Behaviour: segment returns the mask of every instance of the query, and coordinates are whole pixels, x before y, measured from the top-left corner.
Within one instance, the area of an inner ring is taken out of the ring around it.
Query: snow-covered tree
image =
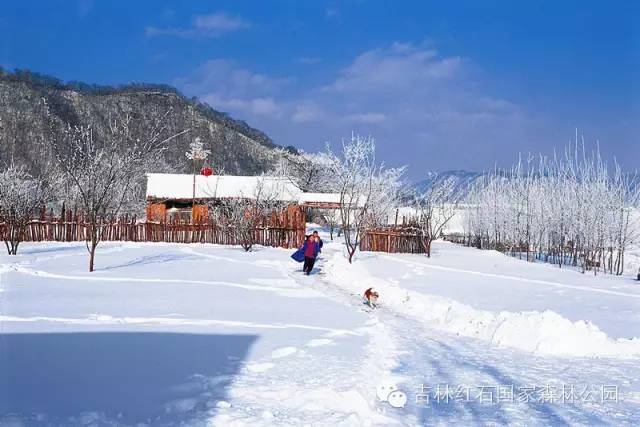
[[[223,202],[213,202],[209,207],[211,219],[218,225],[223,228],[223,231],[230,236],[247,252],[251,250],[256,241],[256,232],[272,211],[279,207],[279,203],[276,199],[276,194],[267,187],[263,178],[257,178],[257,184],[253,192],[236,198],[228,199]]]
[[[415,194],[413,198],[413,206],[416,212],[415,222],[420,232],[426,254],[430,258],[431,252],[432,242],[440,237],[444,229],[455,215],[459,198],[455,181],[451,179],[440,181],[435,179],[433,184],[424,192]]]
[[[317,153],[307,153],[303,152],[295,154],[283,149],[278,153],[276,162],[274,167],[269,173],[269,175],[280,176],[288,178],[291,182],[304,192],[330,192],[335,190],[335,181],[332,175],[331,169],[335,159],[329,151]]]
[[[367,213],[368,227],[387,226],[389,215],[400,203],[410,197],[409,187],[403,179],[404,175],[406,171],[406,167],[392,168],[385,168],[381,164],[377,172],[373,178],[371,196],[369,200]]]
[[[205,160],[211,152],[211,151],[204,148],[204,144],[199,136],[194,139],[194,141],[189,144],[189,150],[184,154],[187,158],[194,161],[199,160]]]
[[[198,135],[189,145],[189,150],[185,154],[186,158],[192,161],[193,165],[193,171],[192,194],[192,206],[195,206],[196,183],[197,167],[198,162],[206,160],[211,151],[204,148],[204,143]],[[193,211],[192,216],[193,218]]]
[[[334,235],[337,235],[337,237],[340,237],[341,233],[340,229],[341,225],[341,216],[339,211],[335,209],[319,209],[318,213],[324,221],[325,224],[329,231],[330,239],[332,242],[334,239]]]
[[[164,137],[165,129],[161,122],[157,123],[151,134],[142,134],[138,125],[130,116],[111,120],[106,134],[98,135],[91,126],[74,127],[69,125],[61,137],[53,134],[53,146],[58,167],[64,178],[62,192],[67,200],[71,198],[82,213],[86,228],[85,232],[86,246],[89,253],[89,271],[93,271],[96,249],[103,238],[103,232],[107,223],[115,219],[122,213],[136,211],[143,205],[142,188],[144,184],[144,175],[150,163],[156,161],[163,149],[165,143],[176,136]]]
[[[334,164],[339,161],[328,148],[325,152],[313,153],[300,152],[295,154],[283,148],[276,156],[277,160],[273,169],[268,172],[269,175],[286,178],[302,191],[307,192],[331,193],[340,191],[334,172]],[[336,231],[340,237],[341,229],[341,215],[332,209],[321,209],[316,211],[329,229],[331,241]]]
[[[18,247],[25,236],[29,222],[33,219],[38,210],[51,200],[52,193],[51,180],[53,176],[32,176],[26,172],[25,168],[12,165],[0,173],[0,220],[3,224],[3,238],[9,255],[17,254]]]
[[[631,214],[638,205],[639,182],[637,175],[625,173],[615,161],[612,166],[603,161],[598,151],[588,152],[577,141],[567,147],[562,154],[549,157],[529,158],[525,161],[520,160],[510,171],[496,171],[486,176],[471,193],[469,200],[468,221],[472,236],[478,246],[498,249],[531,260],[541,260],[554,263],[561,267],[567,265],[580,267],[584,271],[604,271],[614,274],[622,274],[624,270],[625,253],[629,246],[639,240],[637,219]]]
[[[388,207],[393,204],[399,193],[400,180],[405,168],[395,169],[385,169],[384,164],[376,162],[374,139],[353,134],[349,140],[342,143],[342,150],[338,155],[328,152],[329,157],[333,159],[331,169],[331,174],[334,187],[340,195],[340,209],[341,229],[343,234],[349,262],[351,263],[362,236],[367,227],[379,225],[383,220],[385,225],[388,213]]]

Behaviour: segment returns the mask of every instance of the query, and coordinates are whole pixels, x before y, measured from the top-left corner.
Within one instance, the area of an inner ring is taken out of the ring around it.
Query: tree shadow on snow
[[[202,258],[192,254],[170,253],[163,253],[165,254],[152,255],[139,257],[122,264],[119,264],[96,269],[98,271],[106,271],[136,266],[143,266],[153,264],[163,264],[168,262],[190,260],[198,260]]]
[[[86,246],[78,244],[59,243],[56,245],[44,244],[40,243],[29,243],[31,244],[19,246],[18,255],[32,255],[52,253],[62,252],[77,251],[82,251],[82,253],[86,253]]]
[[[156,425],[169,425],[203,415],[213,415],[218,401],[224,400],[227,388],[237,373],[257,337],[253,335],[214,335],[175,333],[133,333],[106,332],[102,333],[25,333],[0,335],[0,422],[14,416],[28,424],[75,424],[91,416],[100,421],[128,425],[141,422]]]
[[[485,386],[501,385],[513,386],[516,391],[523,385],[513,377],[486,362],[481,354],[471,358],[462,354],[452,347],[442,342],[432,340],[430,351],[422,355],[423,361],[428,364],[439,384],[443,385],[476,387],[484,384],[460,384],[455,378],[458,371],[471,373],[474,377],[478,374],[491,379]],[[465,419],[469,422],[478,425],[493,423],[500,425],[508,425],[518,420],[512,420],[513,414],[499,403],[487,404],[478,399],[478,390],[474,390],[469,400],[462,402],[433,400],[433,388],[427,392],[431,397],[428,404],[410,404],[408,409],[419,417],[420,421],[430,424],[436,424],[442,422],[449,422],[453,419]],[[533,417],[532,424],[540,423],[552,425],[568,425],[573,422],[584,423],[588,425],[600,425],[606,423],[592,412],[586,412],[576,405],[566,404],[564,410],[571,414],[572,421],[567,420],[555,409],[560,409],[558,404],[541,403],[532,401],[518,403],[521,410]],[[456,360],[455,366],[447,366],[440,361],[450,359]],[[396,370],[400,372],[405,368],[402,363]],[[432,388],[437,384],[426,384]]]

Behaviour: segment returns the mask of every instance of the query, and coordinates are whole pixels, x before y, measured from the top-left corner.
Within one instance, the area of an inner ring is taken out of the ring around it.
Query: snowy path
[[[388,318],[380,320],[392,334],[394,347],[408,351],[397,356],[397,366],[390,372],[405,379],[401,387],[409,397],[409,406],[405,409],[426,425],[448,422],[483,424],[490,423],[517,425],[608,424],[638,425],[640,418],[638,412],[640,367],[637,362],[609,360],[583,360],[533,357],[513,350],[497,349],[476,340],[454,337],[431,330],[425,330],[419,323]],[[541,402],[538,394],[550,389],[555,397],[549,396],[546,400],[559,399],[563,385],[568,388],[574,386],[577,394],[593,393],[591,397],[585,396],[566,402]],[[620,389],[620,399],[625,403],[601,402],[601,386],[618,385]],[[443,393],[449,387],[449,399],[435,400],[438,386]],[[522,397],[523,390],[528,390],[533,394],[529,402]],[[498,395],[499,390],[505,394],[501,399]],[[404,418],[403,412],[397,418]]]

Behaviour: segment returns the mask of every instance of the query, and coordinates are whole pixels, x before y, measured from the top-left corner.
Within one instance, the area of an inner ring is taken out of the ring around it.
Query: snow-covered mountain
[[[414,186],[419,192],[423,192],[436,185],[448,180],[454,180],[457,194],[466,195],[470,189],[477,181],[479,179],[484,176],[484,173],[476,172],[472,172],[464,170],[449,170],[440,173],[430,172],[427,174],[426,178],[416,183]]]

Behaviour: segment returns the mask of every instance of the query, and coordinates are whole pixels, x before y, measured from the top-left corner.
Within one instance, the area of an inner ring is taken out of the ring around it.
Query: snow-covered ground
[[[497,314],[501,312],[517,312],[520,318],[523,312],[534,311],[550,311],[573,322],[587,320],[610,337],[616,339],[640,337],[640,285],[632,276],[618,277],[606,274],[582,274],[573,269],[561,269],[554,265],[542,263],[533,264],[492,251],[482,251],[444,242],[437,242],[432,259],[425,262],[424,255],[363,253],[354,267],[362,271],[355,274],[370,274],[372,280],[379,282],[378,287],[385,286],[401,299],[405,299],[408,292],[418,298],[426,294],[425,302],[432,304],[439,302],[454,306],[450,309],[460,308],[455,302],[463,303],[475,309],[485,310]],[[570,349],[571,354],[586,355],[590,354],[603,355],[603,348],[589,350],[583,347]],[[631,350],[640,356],[640,339]],[[402,308],[409,311],[408,303],[401,302]],[[441,301],[432,297],[437,295],[447,299]],[[472,310],[474,316],[482,315],[476,310]],[[615,348],[612,353],[619,353],[621,349]],[[564,340],[568,336],[558,336]]]
[[[346,264],[339,243],[326,242],[314,274],[305,278],[287,250],[258,247],[249,254],[238,248],[209,245],[147,244],[103,244],[98,249],[96,272],[86,273],[86,250],[82,244],[26,244],[17,257],[0,256],[0,425],[371,425],[492,424],[640,424],[640,339],[640,287],[631,277],[594,277],[440,242],[435,245],[433,257],[361,253],[353,265]],[[371,285],[381,292],[381,308],[366,312],[359,295]],[[398,407],[407,396],[406,407],[396,408],[376,396],[388,396],[392,384],[399,388],[391,400]]]

